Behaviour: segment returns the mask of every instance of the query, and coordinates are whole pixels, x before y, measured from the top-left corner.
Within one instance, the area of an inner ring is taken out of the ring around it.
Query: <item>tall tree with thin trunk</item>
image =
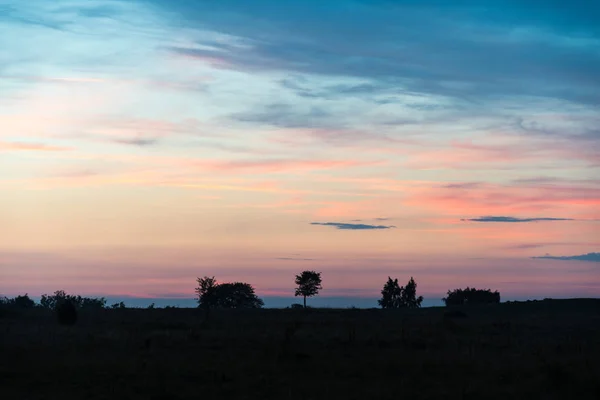
[[[319,293],[322,288],[321,272],[312,271],[304,271],[295,277],[295,282],[298,286],[295,291],[295,296],[303,296],[304,300],[304,308],[306,308],[306,298],[311,297]]]
[[[213,277],[208,277],[206,276],[202,278],[197,278],[198,287],[195,290],[198,297],[197,299],[199,307],[204,308],[206,317],[208,320],[210,308],[215,306],[217,302],[217,298],[216,294],[218,285],[216,279]]]

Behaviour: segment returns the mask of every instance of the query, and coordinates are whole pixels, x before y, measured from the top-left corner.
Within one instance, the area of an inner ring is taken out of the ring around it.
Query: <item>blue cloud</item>
[[[569,256],[552,256],[548,255],[544,256],[532,257],[534,259],[539,259],[562,260],[574,260],[581,261],[596,262],[600,262],[600,252],[594,252],[586,254]]]
[[[329,89],[343,93],[371,93],[383,90],[405,90],[471,99],[502,95],[543,96],[596,105],[600,103],[600,54],[596,51],[600,30],[595,22],[600,18],[600,6],[583,0],[570,2],[568,7],[534,7],[532,3],[489,1],[484,6],[466,1],[452,3],[433,1],[420,3],[397,1],[309,1],[281,3],[277,0],[249,2],[234,0],[214,2],[173,2],[165,0],[141,0],[177,13],[176,23],[223,32],[243,40],[244,47],[228,43],[211,43],[211,47],[176,48],[172,51],[222,58],[235,68],[360,77],[373,80],[361,85]],[[282,83],[290,88],[290,80]]]
[[[567,218],[522,218],[503,216],[483,216],[483,217],[467,219],[461,219],[462,221],[483,222],[508,222],[512,223],[517,222],[529,222],[552,221],[573,221],[573,219]]]
[[[396,227],[394,226],[375,225],[363,224],[342,223],[334,222],[328,222],[324,223],[316,222],[311,222],[311,225],[317,225],[334,227],[340,230],[373,230],[388,229],[392,229]]]

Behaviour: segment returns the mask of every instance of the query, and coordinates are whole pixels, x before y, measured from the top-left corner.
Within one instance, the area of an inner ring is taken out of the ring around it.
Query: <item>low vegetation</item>
[[[468,287],[465,289],[456,289],[448,292],[447,297],[442,299],[447,306],[465,305],[488,304],[500,303],[500,294],[497,290],[493,292],[489,289],[482,290]]]
[[[198,309],[126,308],[122,302],[107,306],[105,299],[76,296],[60,291],[43,296],[38,306],[28,295],[0,299],[0,383],[2,399],[110,399],[119,398],[161,400],[194,399],[396,399],[403,396],[412,399],[600,399],[600,300],[590,299],[500,303],[500,293],[472,288],[451,290],[445,300],[447,307],[420,308],[422,297],[417,295],[417,285],[412,276],[404,287],[389,276],[382,290],[381,309],[323,309],[306,307],[306,302],[283,309],[265,309],[250,283],[218,283],[213,276],[197,279]],[[322,286],[321,273],[306,271],[296,276],[297,294],[305,299],[318,294]]]
[[[345,399],[395,399],[403,396],[412,399],[599,399],[600,389],[600,300],[550,300],[546,301],[479,305],[450,310],[446,308],[356,309],[213,309],[210,320],[206,320],[201,309],[78,309],[79,319],[74,326],[58,325],[51,309],[31,308],[9,318],[0,318],[0,385],[3,399],[155,399]],[[460,319],[448,314],[460,309]]]

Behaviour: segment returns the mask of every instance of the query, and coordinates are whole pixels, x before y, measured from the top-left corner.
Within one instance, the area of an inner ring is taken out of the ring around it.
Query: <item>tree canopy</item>
[[[423,300],[422,296],[416,296],[416,291],[417,285],[412,276],[406,286],[399,286],[398,279],[393,279],[390,276],[381,291],[382,297],[377,303],[383,308],[419,308]]]
[[[295,276],[295,282],[297,286],[295,290],[295,296],[303,296],[304,300],[304,306],[306,309],[306,298],[311,297],[319,293],[322,288],[322,283],[321,274],[322,273],[310,270],[306,270],[300,274]]]
[[[225,283],[217,285],[216,290],[216,306],[220,308],[261,308],[264,306],[264,302],[256,296],[253,286],[247,283],[237,282],[232,283]]]
[[[215,293],[217,285],[217,280],[213,277],[208,277],[206,276],[202,278],[197,278],[198,287],[195,289],[198,299],[197,299],[199,307],[205,308],[207,310],[212,307],[216,305],[216,300]]]
[[[198,285],[196,292],[198,295],[198,301],[199,307],[203,307],[207,310],[211,308],[260,308],[264,306],[264,302],[256,296],[253,286],[247,283],[240,282],[226,283],[218,284],[214,277],[205,277],[197,279]]]

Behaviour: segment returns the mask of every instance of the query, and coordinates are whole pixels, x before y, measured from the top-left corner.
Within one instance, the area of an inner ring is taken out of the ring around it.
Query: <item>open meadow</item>
[[[271,309],[214,311],[207,322],[199,309],[123,309],[82,312],[75,326],[60,326],[51,311],[39,309],[3,314],[0,319],[0,398],[4,400],[69,399],[419,399],[600,399],[600,299],[575,300],[552,300],[454,308],[434,308],[410,310],[348,309]]]

